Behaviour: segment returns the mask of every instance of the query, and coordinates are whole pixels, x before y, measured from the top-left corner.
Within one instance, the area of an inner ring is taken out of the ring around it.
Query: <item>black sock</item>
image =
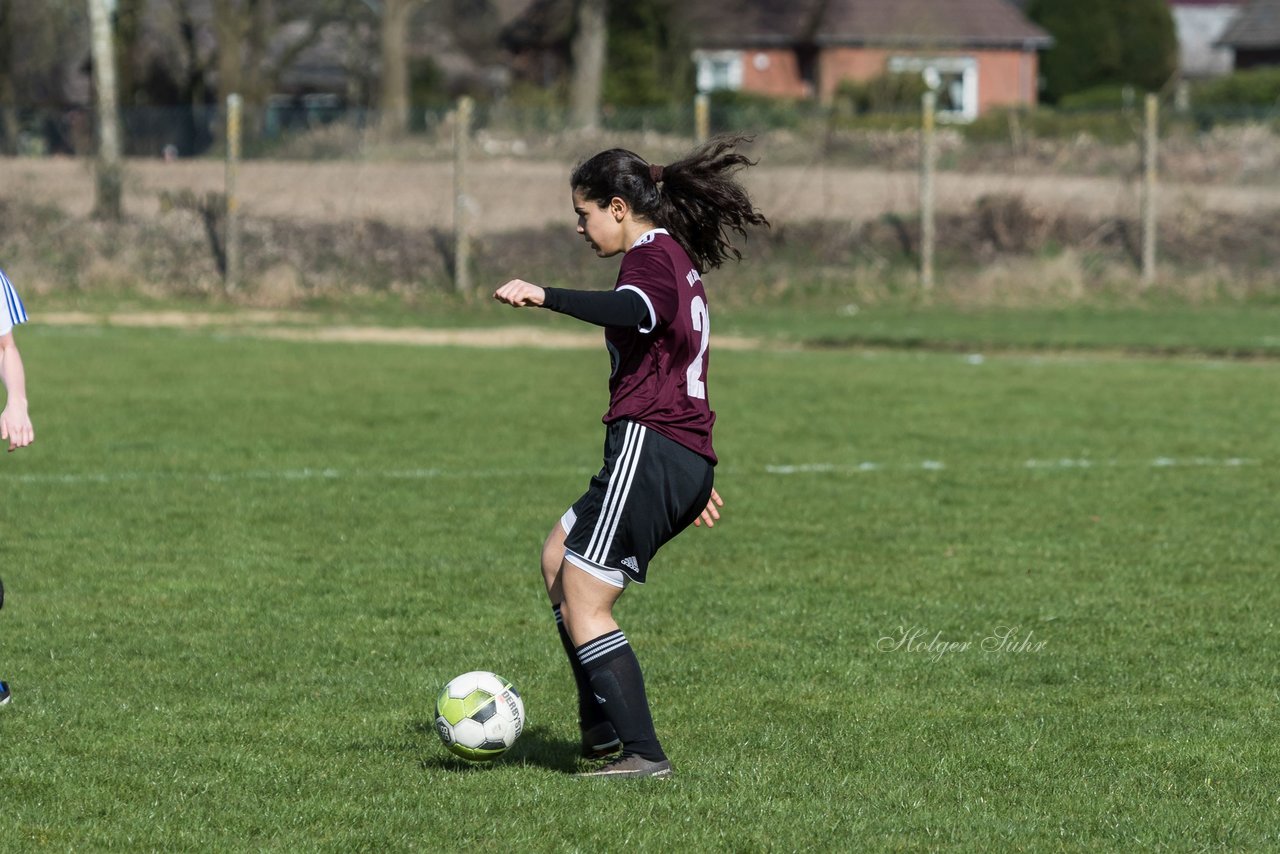
[[[555,619],[559,636],[568,658],[578,691],[579,720],[581,728],[586,729],[608,720],[595,698],[585,671],[579,660],[574,646],[563,623],[560,605],[554,605],[552,609]]]
[[[615,630],[592,640],[577,649],[577,655],[587,674],[590,684],[602,709],[612,723],[623,745],[624,755],[637,755],[652,761],[663,761],[666,757],[657,738],[647,700],[642,673],[637,658],[622,632]]]

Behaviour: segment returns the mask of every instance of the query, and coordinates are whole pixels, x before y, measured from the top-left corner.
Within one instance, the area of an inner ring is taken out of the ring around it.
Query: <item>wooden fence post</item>
[[[920,285],[923,298],[928,301],[934,285],[935,220],[935,193],[934,178],[936,155],[935,130],[936,94],[933,90],[923,94],[923,111],[920,180],[921,243],[920,250]]]
[[[467,294],[471,289],[470,261],[471,249],[470,220],[470,200],[468,192],[467,164],[474,105],[473,99],[463,95],[458,101],[456,112],[454,147],[454,209],[455,227],[454,262],[455,288],[458,293]]]
[[[1145,105],[1144,164],[1141,199],[1142,215],[1142,280],[1144,285],[1151,285],[1156,280],[1157,254],[1157,213],[1156,206],[1158,142],[1158,120],[1159,112],[1158,99],[1155,94],[1147,94]]]
[[[240,284],[241,268],[241,235],[237,189],[238,168],[241,156],[242,134],[242,97],[238,94],[231,94],[227,97],[226,122],[225,204],[224,261],[224,289],[227,294],[234,293]]]

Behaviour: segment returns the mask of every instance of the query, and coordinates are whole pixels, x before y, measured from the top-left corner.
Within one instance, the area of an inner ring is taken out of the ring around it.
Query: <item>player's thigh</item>
[[[566,616],[566,627],[575,645],[581,645],[618,627],[611,613],[615,603],[624,591],[625,587],[606,582],[594,574],[566,561],[560,577],[564,599]]]

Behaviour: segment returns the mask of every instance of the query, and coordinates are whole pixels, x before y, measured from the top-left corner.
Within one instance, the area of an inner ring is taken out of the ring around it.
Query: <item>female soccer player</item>
[[[6,404],[0,414],[0,440],[8,441],[8,452],[29,445],[34,439],[34,431],[28,414],[24,370],[12,331],[15,325],[25,322],[27,317],[24,307],[14,288],[0,269],[0,378],[7,391]],[[0,680],[0,705],[8,703],[11,697],[9,686]],[[0,608],[4,599],[3,586],[0,582]]]
[[[496,290],[494,298],[513,307],[541,306],[603,327],[612,368],[603,467],[546,538],[542,555],[543,576],[577,685],[584,757],[604,757],[621,750],[613,761],[581,776],[666,777],[673,771],[655,733],[638,660],[613,617],[613,606],[629,583],[644,583],[650,560],[662,545],[691,524],[713,526],[723,504],[713,486],[712,428],[715,418],[706,393],[711,324],[701,275],[742,254],[730,243],[730,230],[745,236],[748,225],[768,225],[735,176],[752,162],[736,150],[742,138],[716,139],[669,166],[650,164],[630,151],[612,148],[576,166],[570,179],[577,229],[600,258],[624,254],[614,290],[604,292],[546,288],[515,278]]]

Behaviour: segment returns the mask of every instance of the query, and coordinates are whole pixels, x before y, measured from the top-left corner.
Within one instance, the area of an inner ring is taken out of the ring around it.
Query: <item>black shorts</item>
[[[714,466],[699,454],[636,422],[621,420],[608,425],[604,447],[604,467],[592,479],[587,490],[564,515],[566,560],[596,575],[621,572],[625,578],[640,583],[645,581],[648,563],[659,548],[698,518],[707,505],[713,485]]]

